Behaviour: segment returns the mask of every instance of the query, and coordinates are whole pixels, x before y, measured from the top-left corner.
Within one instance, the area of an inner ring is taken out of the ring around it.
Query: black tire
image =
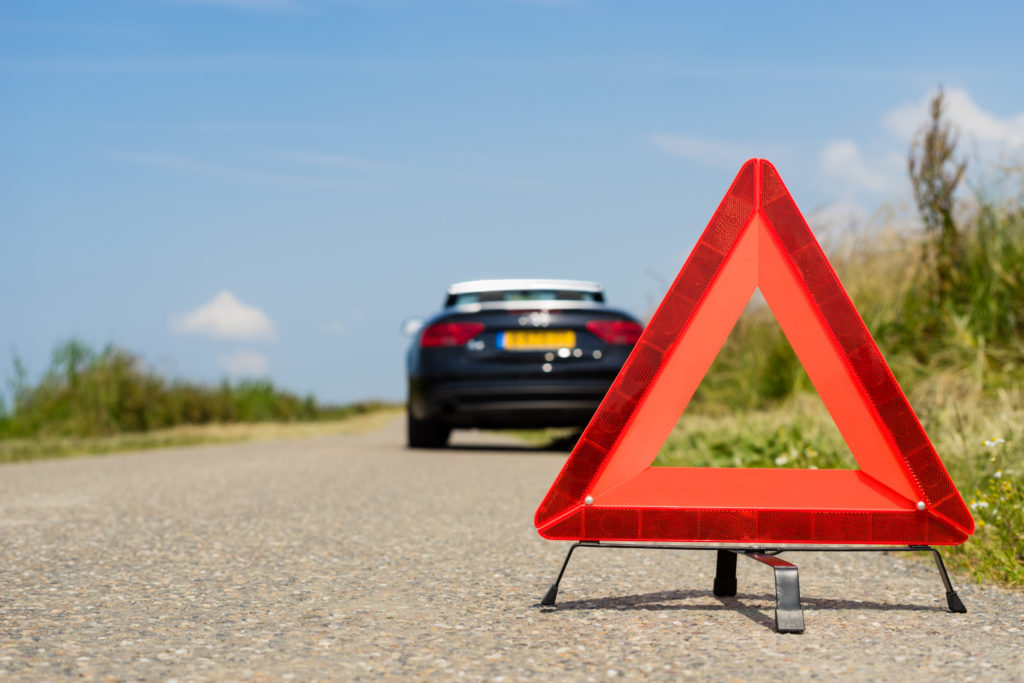
[[[448,444],[451,428],[436,420],[419,420],[413,417],[411,413],[407,413],[407,442],[409,448],[445,448]]]

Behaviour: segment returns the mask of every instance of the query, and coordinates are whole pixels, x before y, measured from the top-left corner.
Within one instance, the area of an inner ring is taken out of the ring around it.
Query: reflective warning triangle
[[[534,522],[542,537],[564,540],[945,545],[962,543],[974,529],[973,519],[889,368],[773,165],[755,158],[743,166],[536,513]],[[656,467],[651,465],[756,289],[760,290],[861,469],[825,470]]]

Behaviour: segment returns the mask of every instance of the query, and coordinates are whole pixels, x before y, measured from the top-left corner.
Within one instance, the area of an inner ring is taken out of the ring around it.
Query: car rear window
[[[469,304],[495,302],[541,301],[549,301],[553,300],[566,301],[603,302],[603,296],[601,292],[597,292],[573,290],[559,290],[526,289],[522,290],[512,290],[469,292],[449,295],[446,303],[447,307]]]

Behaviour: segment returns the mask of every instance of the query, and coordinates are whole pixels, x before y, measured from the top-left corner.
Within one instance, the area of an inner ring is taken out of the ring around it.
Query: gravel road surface
[[[800,636],[774,633],[774,584],[770,569],[740,557],[738,597],[717,599],[710,593],[715,561],[713,551],[579,550],[574,556],[554,610],[538,604],[557,571],[568,545],[542,540],[532,527],[532,515],[567,454],[520,449],[498,436],[458,432],[450,451],[405,451],[400,422],[375,433],[0,465],[0,680],[98,679],[123,680],[339,680],[389,678],[496,680],[544,679],[601,680],[617,677],[771,680],[783,677],[924,680],[1024,680],[1024,594],[953,579],[969,613],[949,614],[938,575],[932,563],[879,554],[794,553],[785,557],[799,565],[807,631]]]

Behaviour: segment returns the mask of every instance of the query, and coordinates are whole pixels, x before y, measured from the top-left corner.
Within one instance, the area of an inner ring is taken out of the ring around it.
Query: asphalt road
[[[532,515],[566,455],[503,447],[510,443],[484,434],[457,434],[453,450],[406,452],[398,422],[377,433],[282,442],[205,447],[0,466],[0,679],[285,680],[397,678],[495,680],[634,677],[770,680],[784,677],[923,680],[1024,680],[1024,594],[953,579],[969,613],[950,614],[933,564],[889,555],[804,553],[785,556],[800,566],[806,633],[782,636],[773,631],[774,585],[770,569],[740,558],[738,597],[718,599],[711,594],[714,553],[580,549],[569,568],[556,610],[538,606],[568,546],[541,539],[532,528]]]

